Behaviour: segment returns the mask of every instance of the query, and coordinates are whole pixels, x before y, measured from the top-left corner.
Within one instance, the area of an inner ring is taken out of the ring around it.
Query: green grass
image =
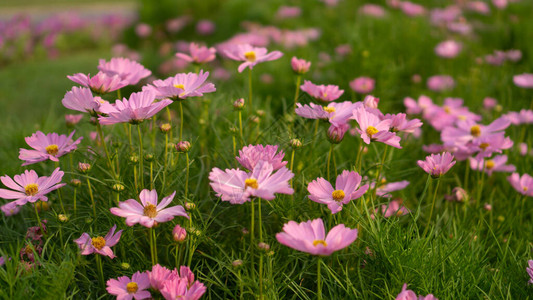
[[[307,184],[318,177],[325,177],[327,156],[330,145],[325,137],[328,125],[322,124],[314,138],[314,122],[296,117],[294,125],[290,124],[295,77],[288,66],[293,55],[313,61],[311,72],[303,77],[316,83],[337,84],[346,91],[343,100],[351,99],[348,81],[364,75],[376,78],[377,86],[373,94],[380,98],[379,108],[385,113],[404,112],[403,97],[426,94],[439,104],[447,97],[461,97],[472,111],[483,115],[484,125],[503,113],[531,107],[532,92],[512,85],[512,75],[532,71],[533,44],[524,38],[532,35],[531,3],[518,3],[489,18],[466,14],[468,18],[489,24],[476,31],[476,38],[455,37],[466,45],[458,59],[439,60],[432,51],[435,45],[449,36],[423,19],[411,19],[391,9],[386,19],[378,20],[356,14],[359,4],[345,0],[336,8],[326,8],[319,2],[303,6],[303,19],[286,21],[282,25],[289,28],[318,26],[322,31],[321,39],[305,47],[289,50],[273,45],[268,50],[281,49],[286,55],[279,60],[258,65],[253,69],[254,107],[265,112],[254,123],[243,110],[245,139],[248,143],[279,144],[289,161],[292,151],[288,143],[291,138],[300,138],[305,146],[295,152],[293,196],[280,196],[272,201],[262,201],[264,241],[272,247],[264,256],[265,299],[316,299],[317,258],[280,245],[274,237],[290,219],[300,222],[321,217],[329,228],[341,223],[359,230],[359,237],[353,245],[322,260],[323,299],[394,299],[405,282],[418,294],[433,294],[440,299],[531,299],[533,288],[527,284],[526,261],[532,258],[532,198],[523,200],[500,172],[483,179],[478,172],[470,171],[468,192],[473,201],[467,204],[445,201],[444,195],[465,182],[465,162],[459,162],[441,179],[433,220],[427,221],[437,181],[430,179],[415,163],[426,156],[420,146],[439,141],[439,133],[424,123],[422,139],[402,138],[403,149],[388,150],[382,172],[388,181],[410,180],[410,184],[405,190],[394,193],[413,213],[399,218],[369,218],[371,207],[386,203],[388,199],[371,197],[371,193],[351,203],[333,218],[325,207],[307,199]],[[105,280],[151,269],[148,231],[140,225],[126,226],[123,219],[109,213],[116,200],[137,199],[138,195],[131,156],[137,154],[137,134],[134,126],[132,152],[122,125],[104,127],[110,149],[120,166],[119,179],[126,189],[118,195],[111,189],[117,181],[112,178],[101,148],[88,135],[95,129],[86,116],[76,128],[76,136],[85,136],[77,152],[61,159],[60,166],[66,173],[64,182],[79,178],[83,185],[76,189],[70,185],[62,188],[62,199],[70,220],[64,224],[58,221],[57,214],[62,213],[57,192],[50,195],[51,209],[40,216],[48,220],[48,235],[39,267],[24,273],[18,265],[20,247],[24,247],[26,227],[36,226],[35,214],[28,203],[19,215],[0,219],[0,251],[13,258],[0,271],[0,297],[7,299],[33,298],[35,294],[45,299],[85,299],[110,298],[100,285],[94,255],[82,256],[73,241],[84,232],[92,232],[92,236],[104,235],[113,224],[124,230],[121,240],[113,249],[118,258],[103,258]],[[179,246],[177,259],[171,232],[176,223],[188,228],[189,239],[196,248],[190,265],[197,278],[207,286],[206,299],[252,299],[258,296],[257,256],[252,267],[248,236],[242,232],[250,227],[250,203],[235,205],[220,201],[209,187],[208,174],[213,167],[235,168],[233,137],[229,128],[237,125],[237,115],[231,104],[238,97],[247,97],[247,73],[237,74],[237,62],[222,61],[222,65],[233,73],[229,82],[215,82],[218,91],[203,98],[185,100],[184,138],[191,141],[189,195],[184,194],[186,168],[184,155],[173,155],[178,164],[164,169],[164,134],[149,129],[150,121],[143,122],[145,152],[154,154],[153,183],[161,199],[176,190],[175,205],[193,201],[198,208],[192,211],[193,229],[182,217],[156,226],[159,263],[173,269],[180,256],[187,257],[186,243]],[[27,148],[23,138],[37,131],[66,133],[61,100],[72,84],[65,76],[76,72],[95,73],[98,58],[110,58],[105,50],[66,55],[55,61],[32,60],[0,69],[0,101],[4,115],[0,122],[0,174],[14,175],[24,172],[18,157],[18,148]],[[210,45],[221,41],[237,31],[233,25],[239,20],[256,17],[268,25],[281,1],[266,1],[251,6],[242,1],[225,1],[218,12],[205,9],[219,2],[183,2],[184,11],[201,12],[224,28],[208,39]],[[458,81],[455,90],[438,94],[410,81],[414,73],[424,78],[436,74],[450,74]],[[347,134],[341,144],[335,146],[336,173],[354,167],[359,140]],[[476,63],[475,59],[498,49],[521,49],[524,55],[520,62],[499,67]],[[375,178],[385,146],[371,144],[363,158],[361,175]],[[520,174],[532,174],[531,157],[519,156],[517,147],[504,152]],[[505,133],[517,143],[522,140],[532,147],[531,125],[510,126]],[[153,43],[140,50],[145,54],[143,63],[154,71],[163,58],[156,56],[158,46]],[[490,113],[482,112],[482,99],[487,96],[496,97],[504,110]],[[28,166],[42,175],[50,174],[55,167],[51,161]],[[334,49],[338,44],[350,44],[353,52],[342,60],[335,56]],[[76,162],[90,162],[94,167],[88,175],[76,171]],[[94,219],[86,179],[93,185],[97,213]],[[261,83],[259,76],[270,73],[275,80],[270,84]],[[145,161],[145,186],[150,184],[150,162]],[[318,59],[320,51],[333,56],[329,63]],[[245,263],[239,269],[231,265],[238,258]],[[506,22],[510,15],[517,15],[519,22]],[[77,198],[78,213],[73,212],[74,192]],[[182,36],[199,39],[187,29]],[[299,101],[309,103],[309,96],[302,94]],[[179,119],[173,118],[175,138]],[[483,208],[485,203],[493,204],[490,212]],[[178,116],[178,104],[169,107]],[[243,145],[237,136],[237,150]],[[113,101],[115,94],[105,96]]]

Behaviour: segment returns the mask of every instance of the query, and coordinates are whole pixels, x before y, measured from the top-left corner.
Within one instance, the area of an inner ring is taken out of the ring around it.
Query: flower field
[[[72,13],[44,17],[13,16],[0,22],[0,102],[3,115],[0,133],[0,299],[489,299],[530,299],[533,295],[533,44],[533,3],[527,0],[358,1],[344,0],[276,1],[208,0],[204,1],[138,0],[136,14],[109,12],[90,17]]]

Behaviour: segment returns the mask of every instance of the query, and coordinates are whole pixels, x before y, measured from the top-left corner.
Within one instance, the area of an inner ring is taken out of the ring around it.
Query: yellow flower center
[[[328,96],[328,95],[325,91],[323,94],[323,98],[327,98]]]
[[[478,146],[483,150],[487,150],[485,149],[490,146],[488,143],[482,143]]]
[[[528,191],[528,187],[523,187],[523,191],[526,192]]]
[[[325,247],[327,247],[327,243],[323,240],[314,240],[313,242],[313,246],[318,246],[316,245],[321,244]]]
[[[174,87],[180,89],[184,90],[185,88],[186,87],[182,84],[175,84]]]
[[[28,255],[33,253],[33,250],[31,246],[27,245],[24,249],[24,252]]]
[[[53,155],[55,156],[58,152],[58,150],[59,150],[57,145],[56,144],[52,144],[48,146],[45,149],[48,154]]]
[[[38,192],[38,184],[33,183],[25,186],[25,194],[28,196],[33,196],[37,194]]]
[[[325,112],[332,113],[336,111],[335,107],[324,106],[323,109]]]
[[[460,120],[466,120],[466,116],[462,115],[459,115],[458,118]]]
[[[472,136],[477,137],[479,137],[481,134],[481,129],[479,125],[475,125],[473,126],[472,126],[470,131]]]
[[[368,126],[366,130],[366,133],[371,137],[375,134],[379,132],[376,128],[372,126]]]
[[[255,62],[256,60],[256,55],[254,51],[247,51],[249,52],[245,52],[244,55],[247,60],[251,62]]]
[[[496,163],[492,160],[488,160],[485,165],[486,169],[491,170],[493,167],[494,169],[495,164]]]
[[[451,111],[450,107],[448,106],[444,106],[444,108],[445,112],[449,114]]]
[[[258,187],[258,183],[256,179],[254,178],[249,178],[245,180],[245,190],[248,186],[249,187],[253,189],[257,189]]]
[[[152,204],[149,204],[144,207],[143,212],[144,215],[150,218],[155,218],[157,215],[157,210],[156,206]]]
[[[100,250],[105,246],[106,242],[106,241],[103,237],[99,236],[95,238],[92,238],[92,242],[91,242],[93,247],[99,250]]]
[[[345,194],[343,190],[336,190],[332,192],[332,198],[336,201],[340,201],[344,199],[345,195]]]
[[[128,293],[132,294],[137,292],[138,290],[138,284],[135,282],[129,282],[126,286],[126,288],[128,292]]]

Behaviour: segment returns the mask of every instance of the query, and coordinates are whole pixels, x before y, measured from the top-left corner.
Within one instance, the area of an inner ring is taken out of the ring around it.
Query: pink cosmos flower
[[[349,84],[352,90],[358,93],[363,94],[368,94],[370,93],[374,90],[375,86],[375,81],[373,78],[367,77],[360,77],[356,78],[352,81]]]
[[[509,112],[505,115],[504,116],[514,125],[529,124],[533,123],[533,110],[529,110],[523,109],[519,111],[521,112]]]
[[[497,8],[500,9],[500,10],[506,8],[508,4],[508,0],[492,0],[493,5]]]
[[[172,201],[175,195],[175,191],[170,195],[163,198],[158,205],[158,196],[156,190],[143,189],[139,195],[140,203],[134,199],[129,199],[119,203],[119,208],[115,207],[109,209],[111,213],[117,216],[126,218],[126,223],[128,226],[132,226],[138,223],[146,227],[151,228],[157,223],[163,223],[171,220],[176,216],[181,216],[189,218],[184,208],[180,205],[170,207],[166,208]]]
[[[266,162],[272,165],[273,170],[277,170],[283,167],[287,164],[287,161],[283,161],[285,153],[281,151],[277,153],[278,149],[278,145],[265,145],[267,146],[259,145],[250,145],[242,148],[239,152],[239,156],[236,157],[237,161],[245,168],[249,170],[253,170],[257,164],[261,161]]]
[[[65,117],[65,122],[67,126],[68,127],[72,127],[79,123],[83,117],[83,114],[78,114],[74,115],[70,114],[66,114]]]
[[[522,74],[513,76],[513,81],[516,86],[524,88],[533,88],[533,74],[529,73],[526,73]]]
[[[89,88],[85,88],[73,87],[71,91],[67,92],[62,100],[62,103],[66,108],[82,112],[87,112],[92,115],[96,115],[97,112],[99,112],[99,108],[101,104],[106,102],[102,98],[93,96],[91,91]]]
[[[129,83],[121,79],[119,75],[110,76],[103,72],[98,72],[95,76],[91,77],[87,75],[81,73],[77,73],[71,76],[67,76],[67,78],[83,86],[90,88],[94,93],[101,94],[105,94],[122,88],[128,85]]]
[[[408,1],[403,1],[401,2],[400,3],[400,8],[407,16],[411,16],[411,17],[424,15],[426,13],[426,9],[422,6]]]
[[[160,291],[164,298],[168,300],[182,299],[191,300],[199,300],[206,291],[206,288],[204,284],[196,280],[195,279],[194,275],[189,268],[185,266],[181,266],[179,272],[176,270],[172,271],[171,276],[164,282],[162,287]]]
[[[384,179],[382,179],[378,186],[376,190],[376,195],[380,197],[388,198],[392,197],[391,192],[401,190],[407,187],[410,183],[409,181],[405,180],[397,182],[388,182]],[[371,183],[371,188],[375,187],[375,183]]]
[[[364,108],[358,108],[353,111],[353,116],[352,118],[356,120],[359,126],[356,130],[360,135],[360,136],[366,144],[370,144],[371,141],[378,141],[397,148],[402,148],[399,143],[401,138],[394,133],[389,131],[391,122],[389,119],[385,120],[380,120],[379,117],[371,113]]]
[[[204,93],[208,93],[216,91],[216,89],[213,83],[205,82],[209,75],[209,72],[204,72],[201,69],[198,74],[194,73],[180,73],[172,77],[170,77],[164,80],[156,80],[152,82],[152,85],[143,86],[143,91],[153,91],[155,94],[157,99],[169,98],[173,100],[182,100],[191,97],[201,97]]]
[[[22,166],[28,165],[46,160],[59,161],[58,158],[76,149],[78,145],[84,137],[79,137],[76,141],[72,141],[72,137],[76,131],[72,131],[68,137],[65,135],[59,135],[56,133],[50,133],[46,135],[42,131],[38,131],[25,139],[26,143],[34,150],[22,149],[19,150],[19,159],[25,161]]]
[[[149,25],[145,23],[140,23],[135,26],[135,32],[139,37],[144,38],[148,37],[152,32],[152,27]]]
[[[316,85],[309,81],[305,80],[303,85],[300,86],[301,90],[307,93],[312,97],[318,100],[326,102],[330,102],[338,99],[344,92],[344,90],[340,90],[338,86],[334,85]]]
[[[198,65],[206,63],[212,61],[216,58],[216,49],[212,47],[208,48],[205,46],[200,46],[195,43],[190,43],[189,47],[189,51],[190,55],[183,53],[176,53],[176,57],[177,57],[191,63],[198,64]]]
[[[285,19],[299,17],[301,14],[301,8],[297,6],[280,6],[276,14],[276,17],[280,19]]]
[[[526,269],[527,272],[530,277],[530,280],[528,282],[529,284],[533,284],[533,260],[529,260],[528,263],[528,267]]]
[[[385,10],[382,6],[374,4],[365,4],[359,8],[358,12],[364,15],[371,16],[378,18],[382,18],[386,15],[386,11]]]
[[[204,36],[212,34],[215,31],[216,27],[215,23],[209,20],[199,20],[199,21],[196,26],[196,31],[199,35],[203,35]]]
[[[107,125],[119,123],[126,123],[137,124],[141,123],[145,120],[151,118],[165,107],[172,103],[172,101],[168,99],[164,99],[158,102],[155,102],[155,93],[148,91],[142,91],[144,92],[131,93],[129,100],[123,97],[123,100],[117,100],[114,105],[109,104],[105,104],[100,107],[100,112],[107,114],[107,116],[100,116],[97,120],[103,125]]]
[[[366,95],[363,101],[363,104],[365,108],[377,109],[378,107],[379,101],[380,99],[375,97],[371,95]]]
[[[433,178],[437,178],[444,174],[448,172],[448,171],[456,162],[454,160],[454,156],[447,152],[440,154],[432,154],[426,157],[425,161],[421,160],[417,161],[418,166],[422,168],[426,173],[430,174]]]
[[[173,240],[176,242],[182,242],[186,239],[187,235],[187,233],[186,229],[177,224],[174,228],[172,232]],[[186,206],[187,208],[187,205]]]
[[[507,178],[508,180],[516,191],[523,195],[533,197],[533,177],[532,177],[528,174],[524,174],[520,177],[519,173],[514,173]]]
[[[292,57],[291,62],[291,66],[293,71],[297,74],[304,74],[308,72],[311,65],[311,62],[303,59],[299,59],[296,57]]]
[[[469,10],[480,14],[487,15],[490,13],[490,8],[488,4],[482,1],[472,1],[466,3],[466,8]]]
[[[507,155],[502,155],[486,160],[482,159],[478,159],[470,158],[470,165],[471,169],[479,171],[485,171],[490,177],[493,172],[515,172],[517,168],[513,165],[506,165],[507,159],[508,161]]]
[[[483,99],[483,107],[488,110],[494,108],[498,103],[496,99],[489,97],[487,97]]]
[[[427,119],[426,116],[429,116],[433,114],[433,112],[437,106],[434,104],[430,98],[424,95],[421,95],[416,101],[410,97],[406,97],[404,100],[404,106],[405,104],[407,110],[406,113],[409,114],[418,114],[423,113],[425,119]]]
[[[152,288],[157,290],[161,290],[163,288],[163,284],[168,280],[173,277],[172,271],[158,264],[157,264],[153,266],[152,267],[152,271],[147,271],[149,277],[149,281]]]
[[[455,81],[454,80],[451,76],[445,75],[436,75],[428,78],[427,83],[428,88],[433,91],[439,92],[453,89],[455,85]]]
[[[414,133],[416,129],[421,127],[423,123],[418,119],[409,120],[406,118],[406,114],[402,113],[400,113],[393,115],[389,114],[385,115],[382,119],[384,120],[388,119],[391,120],[390,129],[391,131],[395,132],[399,132]]]
[[[477,124],[475,121],[467,119],[463,121],[459,121],[456,123],[457,127],[445,127],[441,134],[441,139],[445,144],[456,145],[463,145],[471,141],[475,141],[481,138],[499,134],[503,134],[503,132],[510,124],[509,118],[504,117],[500,117],[488,125]]]
[[[467,145],[472,152],[478,152],[475,159],[479,159],[485,157],[490,157],[494,153],[502,153],[502,150],[508,149],[513,146],[513,141],[508,137],[506,137],[502,134],[494,134],[496,135],[491,135],[479,138],[473,141],[472,143]]]
[[[436,297],[431,294],[429,294],[426,296],[417,296],[416,293],[411,290],[407,290],[407,284],[405,283],[402,288],[401,292],[397,295],[396,300],[438,300]]]
[[[128,82],[128,85],[136,85],[140,80],[149,76],[153,73],[152,72],[139,63],[130,59],[121,57],[116,57],[107,62],[103,59],[100,59],[99,62],[98,69],[109,76],[113,76],[118,75],[122,81]]]
[[[345,134],[350,128],[349,124],[343,124],[337,125],[333,124],[328,128],[327,135],[328,141],[330,141],[330,143],[336,144],[340,143],[343,139]]]
[[[297,103],[296,114],[305,118],[314,119],[321,119],[328,120],[332,124],[338,127],[345,125],[352,115],[353,110],[362,107],[362,103],[360,102],[353,103],[349,101],[345,101],[340,103],[335,102],[331,102],[326,106],[317,105],[312,103],[304,105]]]
[[[151,293],[147,290],[150,286],[150,283],[148,275],[146,272],[142,272],[142,273],[138,271],[132,275],[131,280],[128,276],[123,276],[116,279],[109,279],[107,282],[107,287],[106,289],[109,294],[117,296],[117,300],[130,300],[134,298],[138,300],[151,298]]]
[[[276,193],[289,194],[293,194],[294,190],[289,186],[289,180],[295,175],[285,167],[280,168],[277,172],[273,173],[273,165],[264,161],[258,161],[252,171],[248,173],[238,169],[227,169],[223,171],[217,168],[213,168],[209,175],[210,185],[216,193],[216,196],[221,198],[222,201],[228,201],[233,204],[242,204],[250,200],[254,197],[258,197],[267,200],[273,200]]]
[[[439,56],[445,58],[453,58],[457,56],[460,52],[462,48],[462,44],[456,41],[452,40],[447,40],[438,44],[435,48],[435,53]]]
[[[434,105],[424,110],[423,116],[436,130],[441,131],[446,127],[453,126],[458,122],[465,120],[477,121],[481,120],[481,116],[475,114],[469,111],[469,109],[463,105],[463,99],[459,98],[452,98],[448,97],[444,99],[444,104],[441,108],[441,106]]]
[[[385,218],[387,218],[395,216],[402,216],[407,214],[411,211],[404,206],[403,206],[401,200],[394,200],[386,204],[381,205],[381,208],[375,208],[374,213],[370,216],[373,220],[378,212]]]
[[[123,230],[119,230],[115,234],[116,226],[115,224],[109,231],[107,235],[104,237],[99,236],[91,238],[88,233],[84,233],[80,236],[81,237],[73,241],[77,244],[81,251],[81,255],[89,255],[95,253],[105,256],[107,256],[112,259],[116,257],[113,252],[111,248],[112,247],[117,244],[121,236]]]
[[[10,203],[0,206],[0,210],[4,213],[4,215],[8,217],[11,216],[15,215],[19,213],[22,207],[21,206],[17,206],[16,203],[10,202]]]
[[[324,225],[322,219],[316,219],[300,223],[294,221],[290,221],[283,226],[283,232],[276,234],[277,241],[288,247],[314,255],[324,256],[328,256],[337,251],[347,247],[356,240],[358,233],[357,229],[346,228],[344,224],[340,224],[332,228],[326,236]]]
[[[266,48],[254,47],[249,44],[240,44],[236,45],[230,45],[224,50],[224,54],[229,58],[233,60],[240,61],[245,61],[238,68],[239,74],[247,67],[251,69],[257,64],[263,62],[269,61],[276,60],[283,56],[283,53],[279,51],[275,51],[268,53]]]
[[[360,186],[362,178],[357,172],[344,170],[341,174],[337,176],[335,190],[328,181],[321,177],[314,180],[308,184],[308,191],[310,194],[309,199],[318,203],[326,204],[331,211],[332,214],[335,214],[342,210],[344,204],[348,204],[352,200],[360,198],[368,189],[368,184]]]

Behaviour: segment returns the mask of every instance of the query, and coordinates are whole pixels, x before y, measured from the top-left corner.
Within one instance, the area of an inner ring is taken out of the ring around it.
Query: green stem
[[[388,151],[388,147],[385,147],[381,161],[381,163],[376,174],[375,183],[373,194],[373,197],[377,196],[376,195],[377,188],[379,183],[380,177],[385,160],[387,151]]]
[[[152,228],[153,240],[154,257],[155,264],[158,264],[157,245],[157,237],[155,229]]]
[[[77,189],[75,186],[74,191],[73,200],[73,204],[74,216],[78,215],[77,214]]]
[[[189,156],[188,152],[185,152],[186,160],[186,172],[185,189],[185,199],[188,199],[188,191],[189,173]]]
[[[297,77],[296,84],[296,88],[294,101],[293,114],[295,113],[295,108],[296,110],[297,106],[299,95],[301,79],[301,75],[298,75]]]
[[[322,258],[320,257],[318,258],[317,269],[317,296],[318,300],[321,300],[322,298],[322,285],[321,274],[321,270]]]
[[[151,260],[152,266],[156,264],[155,261],[154,245],[153,236],[153,227],[149,228],[149,240],[150,246]]]
[[[41,222],[39,215],[39,213],[37,207],[37,202],[35,202],[34,205],[35,212],[38,223],[42,234],[44,235],[44,229]],[[41,206],[42,208],[42,205]]]
[[[170,137],[170,139],[168,140],[172,141],[173,136],[172,125],[171,112],[169,106],[166,106],[166,110],[168,121],[168,122],[170,125],[170,129],[168,133],[169,133]]]
[[[154,189],[153,174],[153,161],[150,161],[150,189],[152,190]]]
[[[242,145],[243,147],[245,146],[245,142],[243,133],[242,118],[242,112],[240,109],[238,112],[239,129],[239,131]]]
[[[329,152],[328,156],[327,165],[327,180],[330,181],[330,164],[333,153],[334,145],[335,144],[331,143]]]
[[[252,89],[252,70],[253,69],[249,68],[248,89],[249,91],[249,113],[250,117],[253,111],[253,106]]]
[[[432,204],[429,217],[427,226],[423,234],[423,236],[425,236],[430,226],[430,222],[431,222],[434,209],[436,200],[436,198],[440,183],[440,176],[437,180],[437,184],[434,192]]]
[[[259,272],[259,281],[260,295],[260,299],[263,299],[263,252],[265,251],[260,251]],[[258,215],[259,221],[258,219],[259,231],[259,242],[261,243],[263,242],[262,229],[262,211],[261,198],[258,198]]]
[[[294,159],[295,155],[295,151],[293,148],[292,150],[290,164],[290,171],[294,173],[293,168]],[[293,187],[293,178],[291,178],[290,182],[290,186]],[[294,200],[294,194],[295,193],[291,194],[291,199]]]
[[[143,178],[144,172],[143,163],[144,159],[143,154],[143,145],[142,136],[141,132],[140,125],[137,125],[137,128],[139,140],[139,171],[140,183],[141,189],[144,189],[144,182]]]
[[[96,123],[98,135],[99,135],[101,143],[105,153],[107,159],[108,167],[110,168],[114,178],[117,179],[114,169],[114,165],[112,164],[110,156],[106,145],[104,136],[100,123],[97,121]]]
[[[96,260],[99,276],[99,280],[103,288],[105,288],[105,279],[104,279],[102,263],[101,258],[99,254],[95,254],[96,256]]]
[[[254,204],[252,200],[251,205],[251,216],[250,235],[250,246],[251,260],[252,270],[256,269],[255,268],[254,261],[254,251],[256,246],[254,241],[254,237],[255,229],[254,231],[255,225],[255,213]],[[255,271],[252,271],[252,277],[255,282]]]
[[[182,100],[179,100],[180,116],[180,125],[179,138],[179,142],[183,141],[182,140],[183,132],[183,107]]]
[[[470,165],[468,161],[466,161],[466,168],[465,170],[464,181],[463,187],[466,191],[468,188],[468,180],[470,168]]]
[[[96,208],[94,198],[90,181],[90,180],[87,176],[86,181],[87,179],[87,186],[89,194],[90,197],[93,210],[93,216],[96,221]]]

